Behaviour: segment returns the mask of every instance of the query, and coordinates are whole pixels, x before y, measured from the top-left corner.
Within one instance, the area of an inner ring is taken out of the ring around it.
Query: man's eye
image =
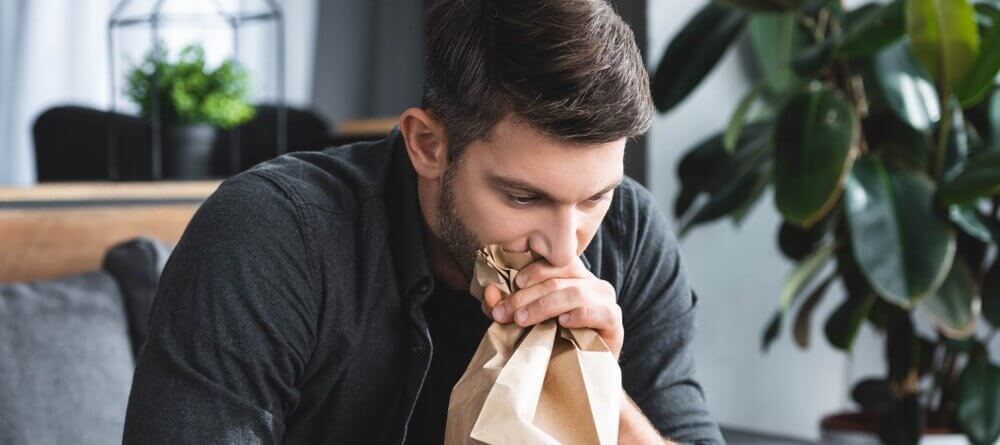
[[[596,196],[588,199],[588,203],[592,205],[600,204],[601,202],[605,201],[606,198],[608,198],[609,194],[601,194],[603,195]]]
[[[514,195],[508,194],[508,199],[516,204],[522,205],[529,204],[537,200],[537,197],[529,196],[524,196]]]

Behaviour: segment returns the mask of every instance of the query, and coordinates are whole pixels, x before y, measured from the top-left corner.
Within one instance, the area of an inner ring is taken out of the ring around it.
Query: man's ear
[[[419,108],[408,108],[401,115],[399,125],[400,131],[405,141],[409,157],[417,174],[425,179],[434,180],[441,177],[447,166],[447,146],[444,125],[438,118],[426,110]]]

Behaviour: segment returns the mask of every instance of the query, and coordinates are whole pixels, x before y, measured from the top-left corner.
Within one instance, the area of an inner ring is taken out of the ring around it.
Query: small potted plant
[[[682,235],[696,226],[729,216],[737,225],[769,187],[784,221],[776,231],[781,252],[798,264],[784,284],[774,316],[764,330],[763,343],[765,350],[789,320],[796,343],[807,348],[813,311],[836,282],[842,283],[841,301],[822,326],[828,343],[848,353],[861,326],[867,322],[884,336],[888,375],[859,382],[851,392],[860,412],[829,416],[822,421],[823,443],[885,444],[952,443],[994,444],[1000,436],[1000,367],[987,350],[1000,325],[1000,125],[1000,13],[995,2],[964,0],[898,0],[869,3],[849,10],[838,0],[717,0],[707,4],[674,38],[651,79],[655,104],[664,113],[679,103],[696,87],[738,37],[745,34],[762,78],[739,103],[725,129],[687,152],[677,167],[680,189],[673,209]]]
[[[246,122],[254,116],[256,110],[247,101],[249,81],[247,72],[233,60],[225,61],[213,69],[207,68],[203,49],[197,45],[185,46],[172,61],[162,43],[146,56],[142,64],[133,68],[127,77],[126,95],[139,106],[141,116],[151,118],[154,94],[157,99],[162,132],[164,176],[170,178],[203,178],[208,176],[212,149],[216,136],[216,128],[228,129]]]

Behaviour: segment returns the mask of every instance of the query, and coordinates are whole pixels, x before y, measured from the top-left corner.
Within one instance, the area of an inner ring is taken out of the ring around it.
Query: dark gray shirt
[[[435,284],[425,248],[426,229],[418,206],[415,174],[398,131],[393,131],[384,141],[281,156],[228,179],[200,206],[166,265],[151,312],[148,337],[138,357],[124,433],[125,443],[402,443],[435,352],[421,306]],[[625,339],[620,358],[624,388],[663,435],[685,443],[722,443],[721,435],[706,409],[702,390],[694,378],[692,340],[697,297],[685,279],[676,241],[648,191],[628,178],[616,191],[609,211],[582,260],[595,275],[613,284],[624,315]]]

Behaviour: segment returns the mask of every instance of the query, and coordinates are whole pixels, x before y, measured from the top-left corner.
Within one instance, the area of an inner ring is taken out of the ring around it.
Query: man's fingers
[[[533,325],[548,319],[556,317],[563,313],[570,311],[578,307],[586,305],[586,296],[576,287],[568,287],[548,294],[516,310],[514,317],[514,321],[519,325],[523,327]]]
[[[559,316],[559,323],[563,326],[569,328],[591,328],[600,331],[616,329],[619,324],[620,312],[620,308],[616,305],[611,306],[601,305],[590,305],[576,308]]]
[[[514,321],[514,312],[519,309],[547,295],[569,286],[572,279],[554,278],[534,286],[520,290],[509,296],[505,299],[493,309],[493,318],[497,321],[504,323]]]
[[[584,278],[592,276],[591,272],[584,266],[581,259],[578,256],[570,265],[563,267],[554,267],[545,260],[535,261],[519,271],[515,279],[518,287],[522,289],[528,288],[552,278]]]
[[[616,304],[613,305],[593,305],[579,307],[559,316],[558,323],[567,328],[590,328],[595,330],[618,359],[624,339],[624,333],[621,327],[621,308]]]
[[[492,284],[488,284],[484,290],[484,303],[487,308],[492,308],[503,299],[503,295],[499,288]]]

